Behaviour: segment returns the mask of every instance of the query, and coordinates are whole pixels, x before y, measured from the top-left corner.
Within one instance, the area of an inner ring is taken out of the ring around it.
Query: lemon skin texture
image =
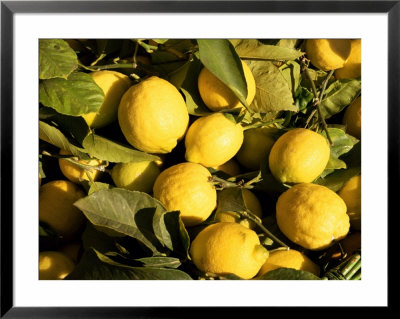
[[[198,82],[198,90],[203,101],[208,108],[213,111],[217,111],[240,108],[244,107],[231,89],[207,69],[203,68],[199,73]],[[254,77],[250,69],[245,62],[241,60],[247,86],[247,94],[246,101],[249,106],[254,99],[256,92],[256,86]]]
[[[69,257],[62,253],[57,251],[44,251],[39,253],[39,280],[62,280],[75,269],[75,264]]]
[[[343,68],[338,69],[335,71],[335,75],[336,79],[341,79],[348,78],[346,79],[356,78],[361,76],[361,39],[353,39],[355,40],[351,40],[351,51],[348,59]]]
[[[232,159],[223,164],[212,168],[223,172],[231,177],[239,175],[241,172],[240,166],[238,164],[234,159]]]
[[[176,146],[178,141],[183,139],[189,123],[189,116],[185,102],[182,96],[176,88],[167,81],[157,77],[153,76],[133,86],[125,93],[121,100],[118,111],[118,116],[119,124],[123,134],[128,142],[134,147],[142,151],[149,153],[158,153],[163,154],[171,152]]]
[[[79,184],[83,181],[90,181],[90,179],[94,181],[101,177],[102,172],[96,169],[91,169],[91,171],[86,171],[82,168],[64,159],[59,158],[58,163],[59,161],[59,167],[62,173],[66,178],[72,182]],[[86,165],[95,166],[100,166],[103,162],[97,159],[92,159],[88,160],[79,160],[79,163]],[[64,150],[60,150],[60,155],[71,155],[70,153]]]
[[[186,133],[185,142],[186,152],[185,157],[188,162],[199,163],[206,167],[215,167],[225,163],[234,157],[241,147],[243,140],[243,129],[241,125],[237,124],[230,120],[222,113],[214,113],[210,115],[196,119],[191,125]]]
[[[258,272],[267,259],[269,254],[266,248],[261,245],[258,236],[254,231],[236,223],[224,223],[223,222],[209,225],[197,234],[190,247],[190,254],[195,265],[198,269],[204,272],[210,272],[218,275],[222,275],[232,273],[244,279],[252,279]]]
[[[351,103],[346,109],[343,116],[343,123],[346,127],[346,133],[347,133],[359,139],[361,139],[361,97],[359,97]]]
[[[349,179],[339,191],[338,194],[344,201],[347,207],[347,213],[350,219],[351,228],[355,230],[361,230],[361,175],[357,175]]]
[[[330,148],[328,142],[325,137],[309,129],[297,128],[284,133],[273,145],[270,151],[269,158],[269,167],[272,174],[278,181],[289,184],[300,183],[305,183],[314,181],[324,170],[330,158]]]
[[[111,171],[111,176],[116,186],[120,188],[123,188],[134,191],[138,191],[147,193],[151,193],[152,191],[155,180],[160,173],[160,170],[156,163],[152,161],[144,161],[140,162],[119,163],[114,166]]]
[[[231,211],[218,211],[218,208],[215,216],[215,220],[219,222],[234,222],[239,223],[244,226],[252,229],[255,227],[255,223],[247,219],[243,219],[239,213]],[[262,217],[262,208],[261,204],[258,199],[254,193],[247,189],[242,189],[242,196],[245,206],[249,211],[255,215],[260,218]]]
[[[105,70],[101,71],[96,71],[89,74],[95,82],[104,92],[104,100],[98,111],[82,115],[82,116],[90,128],[100,128],[108,125],[117,120],[117,116],[119,103],[124,93],[132,84],[128,76],[124,74],[114,71]]]
[[[264,128],[257,128],[246,130],[244,133],[244,138],[243,143],[241,147],[236,156],[238,162],[246,168],[252,170],[256,170],[260,169],[260,165],[262,160],[268,157],[270,151],[275,141],[272,136],[272,132],[271,128],[266,127]]]
[[[216,207],[217,203],[217,196],[216,189],[209,180],[211,176],[210,172],[200,164],[184,162],[170,167],[161,172],[154,184],[153,191],[154,197],[160,201],[169,211],[180,210],[182,220],[185,226],[193,226],[199,224],[208,218]]]
[[[309,183],[301,183],[292,187],[279,196],[276,206],[276,216],[278,226],[282,233],[293,242],[309,250],[321,250],[330,246],[333,242],[344,238],[347,234],[350,228],[349,217],[346,212],[346,204],[340,196],[325,186]]]
[[[42,185],[39,189],[39,220],[50,226],[58,235],[62,236],[64,241],[69,241],[75,237],[79,232],[84,224],[86,219],[80,210],[73,205],[78,199],[82,198],[86,195],[77,184],[64,180],[55,180]]]
[[[296,250],[291,249],[289,250],[282,250],[278,250],[270,251],[269,257],[261,268],[257,276],[260,276],[270,271],[280,268],[290,268],[298,270],[306,271],[311,273],[318,277],[320,274],[320,270],[319,266],[310,259],[307,256]]]
[[[347,61],[349,57],[351,49],[351,41],[348,39],[308,39],[306,41],[305,48],[306,54],[311,63],[315,66],[321,70],[326,71],[335,70],[343,67]]]

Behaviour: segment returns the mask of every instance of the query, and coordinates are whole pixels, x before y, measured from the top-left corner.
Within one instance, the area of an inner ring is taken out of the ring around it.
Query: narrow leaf
[[[241,61],[232,45],[228,40],[222,39],[201,39],[197,40],[199,47],[200,59],[204,66],[212,73],[232,90],[242,104],[247,107],[246,96],[247,98],[247,86],[242,66]]]
[[[322,279],[316,276],[311,273],[305,271],[288,268],[279,268],[274,270],[270,271],[263,275],[255,278],[257,280],[320,280]]]

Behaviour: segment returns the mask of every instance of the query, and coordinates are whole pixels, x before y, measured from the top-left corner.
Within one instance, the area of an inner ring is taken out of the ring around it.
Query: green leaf
[[[247,86],[241,61],[234,48],[228,40],[224,39],[198,39],[197,42],[199,46],[200,60],[206,68],[226,85],[227,85],[238,98],[241,103],[246,107],[248,106],[246,101],[247,93]]]
[[[322,114],[326,119],[340,112],[347,106],[353,102],[361,93],[361,80],[357,79],[342,79],[334,82],[329,86],[325,92],[325,95],[320,105]]]
[[[107,228],[130,237],[135,238],[151,249],[154,255],[164,251],[163,244],[153,231],[153,217],[161,212],[166,211],[161,203],[147,194],[135,191],[130,191],[118,188],[113,188],[108,190],[102,190],[95,192],[88,196],[77,201],[74,205],[81,210],[93,225]]]
[[[340,190],[343,186],[347,180],[354,176],[361,174],[361,168],[360,166],[358,167],[350,167],[346,169],[340,170],[336,170],[332,173],[324,177],[320,177],[315,181],[313,183],[325,186],[329,188],[333,191],[336,192]]]
[[[253,39],[246,39],[242,40],[237,40],[233,42],[236,51],[241,58],[246,59],[258,59],[274,61],[283,61],[294,60],[298,58],[304,54],[304,53],[295,49],[287,47],[265,44],[257,40]]]
[[[146,257],[142,258],[139,258],[134,260],[143,264],[144,267],[157,267],[174,268],[178,268],[181,264],[180,260],[178,258],[170,257]]]
[[[101,231],[96,229],[94,225],[90,223],[87,223],[85,228],[82,234],[82,244],[85,251],[92,248],[102,253],[106,253],[118,251],[116,244],[116,242],[114,238],[107,235]]]
[[[87,156],[85,150],[71,143],[70,142],[59,129],[44,122],[39,120],[39,138],[61,149],[63,149],[81,158],[86,158]]]
[[[249,61],[246,61],[254,76],[256,83],[256,95],[252,103],[249,108],[253,113],[265,113],[281,111],[298,111],[298,109],[294,102],[293,95],[288,83],[278,68],[270,61],[260,61],[253,60]]]
[[[229,211],[238,212],[243,211],[247,209],[242,195],[242,191],[241,188],[228,188],[218,192],[218,202],[216,211],[219,212],[224,212]]]
[[[212,113],[206,106],[203,101],[199,93],[198,88],[198,76],[200,72],[203,67],[200,61],[196,57],[190,64],[187,71],[186,76],[184,80],[181,85],[181,90],[184,95],[188,111],[189,114],[197,116],[204,116],[208,115]]]
[[[39,39],[39,79],[66,78],[78,67],[78,59],[76,54],[74,50],[70,47],[66,41],[58,39]]]
[[[92,182],[94,183],[89,183],[89,186],[88,195],[90,195],[95,192],[106,189],[111,189],[112,187],[112,185],[106,183],[98,182]]]
[[[334,145],[330,145],[330,158],[328,163],[325,169],[341,169],[347,167],[345,162],[339,159],[340,156],[348,152],[352,149],[355,144],[359,142],[359,140],[352,136],[346,134],[344,130],[337,128],[328,128],[329,134]],[[322,134],[326,139],[326,132],[323,130]]]
[[[80,72],[75,72],[70,74],[67,79],[57,78],[41,81],[39,85],[39,101],[45,106],[54,108],[58,113],[75,116],[92,112],[96,112],[100,107],[104,100],[104,91],[97,85],[89,74]]]
[[[133,267],[115,262],[110,258],[91,248],[90,250],[86,251],[81,260],[72,273],[65,278],[67,280],[191,280],[192,278],[186,273],[181,270],[158,267]]]
[[[124,145],[95,134],[89,134],[83,140],[82,144],[86,152],[99,159],[115,163],[126,163],[131,162],[152,161],[160,159],[158,156],[148,154],[138,150],[131,148],[130,146]]]
[[[277,268],[279,269],[272,270],[261,276],[254,278],[256,280],[320,280],[322,279],[318,277],[311,273],[305,271],[288,268]]]
[[[282,65],[279,69],[287,82],[291,90],[293,95],[295,95],[295,93],[300,83],[301,79],[300,64],[294,61],[288,61],[288,62]]]

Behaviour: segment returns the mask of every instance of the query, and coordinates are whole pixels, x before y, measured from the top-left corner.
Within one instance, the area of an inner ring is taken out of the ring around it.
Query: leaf
[[[142,258],[136,259],[134,260],[142,263],[144,267],[157,267],[174,268],[178,268],[181,264],[180,260],[178,258],[170,257],[146,257]]]
[[[96,229],[94,225],[88,222],[82,234],[82,245],[84,250],[95,249],[101,253],[105,253],[114,252],[118,250],[117,248],[115,239],[107,235],[103,232]]]
[[[242,195],[242,191],[241,188],[235,188],[237,187],[233,188],[228,188],[218,192],[218,202],[216,211],[219,212],[231,211],[235,212],[239,212],[243,211],[247,209]]]
[[[45,106],[54,108],[58,113],[75,116],[98,111],[104,100],[104,92],[94,81],[90,75],[82,72],[73,72],[67,79],[57,78],[41,81],[39,85],[39,101]]]
[[[70,143],[68,139],[64,136],[62,132],[55,127],[48,124],[42,121],[39,121],[39,138],[61,149],[63,149],[81,158],[86,158],[87,156],[85,150]]]
[[[224,39],[198,39],[197,42],[199,46],[200,60],[207,69],[232,90],[232,91],[238,98],[241,103],[246,107],[248,106],[246,101],[247,93],[247,86],[241,61],[234,48],[228,40]]]
[[[352,177],[361,174],[361,167],[351,167],[346,169],[340,170],[336,170],[332,173],[328,175],[325,177],[321,177],[319,178],[315,181],[313,183],[325,186],[329,188],[333,191],[336,192],[340,190],[343,187],[344,183]]]
[[[353,102],[361,93],[361,80],[357,79],[342,79],[334,82],[329,86],[325,92],[325,95],[320,105],[322,114],[326,119],[340,112],[347,106]]]
[[[74,50],[70,47],[66,41],[58,39],[39,39],[39,79],[66,78],[78,67],[78,59],[76,54]]]
[[[125,145],[113,141],[98,135],[94,134],[89,134],[83,140],[82,144],[86,152],[87,152],[98,159],[115,163],[125,163],[132,162],[151,161],[157,160],[160,158],[157,156],[148,154],[137,150]]]
[[[293,95],[288,83],[279,70],[271,61],[258,61],[252,60],[246,62],[252,71],[256,82],[256,94],[252,103],[249,107],[250,110],[255,113],[265,113],[281,111],[298,111],[297,107],[294,103]]]
[[[72,273],[70,273],[64,280],[191,280],[192,278],[185,272],[175,269],[152,267],[133,267],[118,263],[114,261],[110,258],[93,249],[90,249],[84,253],[81,260]]]
[[[105,227],[112,230],[139,240],[156,254],[163,251],[163,245],[154,233],[152,224],[154,215],[166,210],[161,203],[147,194],[135,191],[130,191],[118,188],[113,188],[108,190],[101,190],[79,200],[73,204],[79,208],[93,225]]]
[[[189,114],[197,116],[204,116],[208,115],[212,113],[206,106],[203,101],[199,93],[198,88],[198,76],[203,66],[198,58],[194,58],[193,62],[191,62],[187,71],[186,76],[184,80],[181,85],[181,90],[184,95],[188,111]]]
[[[282,65],[279,69],[287,82],[292,92],[293,96],[294,96],[297,89],[300,83],[301,79],[300,64],[294,61],[288,61],[288,62]]]
[[[235,40],[234,45],[235,49],[240,58],[247,59],[258,59],[274,61],[283,61],[294,60],[298,58],[304,54],[304,53],[295,49],[287,47],[265,44],[255,39],[245,39],[243,40]]]
[[[90,195],[95,192],[105,189],[110,189],[113,187],[109,184],[100,182],[95,182],[91,183],[88,184],[90,184],[88,192],[88,195]]]
[[[344,130],[337,128],[328,128],[328,131],[333,144],[334,145],[330,145],[330,158],[328,163],[325,169],[339,169],[347,167],[345,162],[339,159],[340,156],[348,152],[352,149],[355,144],[359,142],[359,140],[350,135],[346,134]],[[326,132],[323,130],[322,134],[326,139]]]
[[[305,271],[288,268],[277,268],[279,269],[272,270],[261,276],[254,278],[256,280],[320,280],[322,279],[318,277],[311,273]]]

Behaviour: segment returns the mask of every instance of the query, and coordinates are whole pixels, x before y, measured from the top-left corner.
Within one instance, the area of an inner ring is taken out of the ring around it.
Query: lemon
[[[351,41],[351,49],[349,57],[343,68],[337,69],[335,72],[335,76],[337,79],[350,78],[356,78],[361,76],[361,39],[354,39],[352,40]]]
[[[75,269],[75,263],[71,259],[64,254],[60,252],[56,251],[44,251],[39,253],[39,280],[62,280]]]
[[[314,250],[320,250],[328,247],[336,240],[340,240],[346,236],[350,228],[349,218],[346,212],[346,205],[342,198],[327,187],[310,183],[300,183],[290,188],[279,196],[276,206],[276,216],[278,226],[282,233],[293,242],[307,249]]]
[[[220,275],[232,273],[244,279],[251,279],[256,275],[268,257],[268,250],[262,246],[257,235],[254,231],[236,223],[226,223],[222,222],[209,225],[197,234],[190,247],[190,252],[193,262],[198,269],[204,272],[208,272]]]
[[[269,167],[273,176],[280,182],[289,184],[294,183],[312,182],[323,172],[330,158],[330,148],[325,137],[309,129],[297,128],[284,133],[273,145],[270,151],[269,158]]]
[[[73,205],[77,200],[84,197],[85,193],[81,190],[79,186],[69,181],[61,180],[55,180],[42,185],[39,190],[39,220],[47,224],[59,235],[63,237],[65,241],[71,240],[81,229],[85,221],[85,217],[79,209]]]
[[[313,65],[322,70],[325,71],[335,70],[343,67],[347,61],[350,54],[351,48],[351,41],[348,39],[307,39],[305,46],[306,55]]]
[[[57,161],[59,162],[59,166],[62,173],[68,180],[75,183],[79,183],[85,180],[88,181],[92,180],[94,181],[98,179],[101,175],[101,171],[94,168],[90,168],[86,170],[71,162],[61,158]],[[103,164],[102,160],[94,159],[88,160],[78,160],[79,163],[90,166],[97,167]],[[62,149],[61,149],[59,153],[61,155],[71,155],[70,153]]]
[[[357,175],[349,179],[339,191],[338,194],[344,201],[347,207],[347,214],[349,215],[351,227],[356,230],[361,230],[361,175]]]
[[[180,210],[182,220],[185,226],[193,226],[199,224],[208,218],[216,207],[217,201],[217,195],[215,187],[209,180],[211,176],[210,172],[200,164],[184,162],[172,166],[162,171],[155,181],[153,189],[154,197],[160,201],[169,211]]]
[[[245,218],[243,219],[239,213],[231,211],[217,211],[215,216],[215,220],[221,222],[235,222],[239,223],[244,226],[252,229],[255,227],[255,223]],[[262,208],[260,203],[256,195],[249,190],[242,188],[241,192],[245,207],[253,214],[260,218],[262,217]]]
[[[82,116],[90,128],[100,128],[108,125],[117,120],[117,116],[119,103],[124,93],[132,85],[129,77],[124,74],[114,71],[105,70],[101,71],[97,71],[89,73],[95,82],[104,92],[104,100],[98,111],[82,115]]]
[[[198,79],[198,90],[203,101],[208,108],[213,111],[218,111],[230,109],[242,108],[243,106],[231,89],[206,68],[203,68],[200,73]],[[245,62],[241,60],[247,86],[247,94],[246,101],[249,106],[255,97],[256,90],[255,79],[250,69]]]
[[[266,127],[249,129],[244,132],[244,138],[243,143],[241,147],[236,156],[239,163],[248,169],[252,170],[256,170],[260,169],[260,164],[263,159],[268,158],[269,153],[275,141],[272,135],[274,131],[273,129]]]
[[[237,162],[233,159],[232,159],[218,166],[214,167],[214,169],[221,171],[228,175],[232,177],[235,176],[239,175],[241,172],[240,168]]]
[[[183,139],[189,123],[189,116],[185,102],[179,91],[169,82],[156,76],[152,76],[131,87],[123,96],[120,103],[118,113],[119,124],[123,134],[128,142],[134,147],[142,151],[150,153],[159,153],[163,154],[171,152],[176,146],[178,141]]]
[[[306,271],[318,276],[320,275],[320,270],[319,266],[310,259],[307,256],[296,250],[291,249],[289,250],[285,250],[277,249],[279,250],[270,251],[269,257],[259,271],[258,276],[260,276],[270,271],[280,268],[289,268]]]
[[[160,170],[156,163],[152,161],[143,161],[141,162],[118,163],[112,168],[111,172],[111,176],[116,186],[120,188],[124,188],[129,190],[150,193],[152,190],[154,182],[157,177],[160,173]]]
[[[80,242],[70,242],[60,247],[59,251],[67,256],[76,263],[79,261],[80,253],[81,253],[82,245]]]
[[[186,152],[185,157],[188,162],[199,163],[206,167],[214,167],[223,164],[234,157],[241,147],[243,140],[243,129],[241,125],[237,124],[230,120],[222,113],[213,113],[213,114],[196,119],[191,125],[186,133],[185,142]]]
[[[347,133],[359,139],[361,139],[361,97],[359,97],[351,103],[346,109],[344,113],[343,120],[343,124],[346,125],[346,133]]]

